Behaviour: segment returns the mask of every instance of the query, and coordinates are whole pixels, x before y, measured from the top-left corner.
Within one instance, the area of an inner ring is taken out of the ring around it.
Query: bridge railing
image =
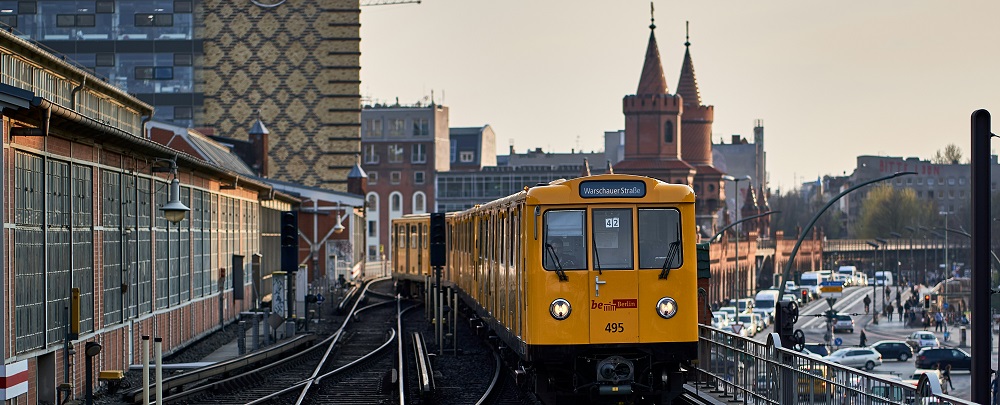
[[[931,374],[921,374],[919,381],[904,380],[894,375],[871,373],[829,362],[814,354],[805,354],[781,346],[780,340],[776,334],[770,334],[766,343],[749,339],[705,325],[699,325],[699,360],[689,376],[690,382],[701,390],[725,399],[731,403],[758,404],[908,404],[975,404],[968,401],[943,394],[937,377],[930,378]]]

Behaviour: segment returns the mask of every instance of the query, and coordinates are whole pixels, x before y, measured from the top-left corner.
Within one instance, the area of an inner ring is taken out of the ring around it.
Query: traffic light
[[[429,237],[430,241],[430,265],[433,267],[445,266],[447,261],[446,246],[446,222],[444,213],[432,213],[430,216],[430,233]]]
[[[926,309],[930,309],[930,298],[931,298],[929,294],[926,294],[924,297],[924,308]]]
[[[299,243],[298,230],[298,218],[297,211],[284,211],[280,213],[281,219],[281,233],[280,237],[281,249],[281,270],[289,272],[296,271],[298,266]]]
[[[803,289],[802,291],[801,289],[801,296],[802,294],[801,301],[804,303],[808,302],[808,290]]]

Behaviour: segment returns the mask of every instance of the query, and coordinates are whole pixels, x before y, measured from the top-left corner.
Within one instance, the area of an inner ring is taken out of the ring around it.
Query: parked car
[[[752,313],[754,306],[754,298],[740,298],[737,302],[738,313]]]
[[[907,338],[906,343],[910,345],[913,349],[918,350],[925,347],[936,347],[940,346],[940,342],[933,332],[925,331],[915,331]]]
[[[901,361],[906,361],[913,357],[913,351],[910,345],[903,341],[895,341],[885,340],[873,343],[870,347],[882,354],[883,358],[888,359],[892,358]]]
[[[850,333],[854,333],[854,322],[850,315],[841,313],[835,316],[835,322],[833,328],[834,332],[841,331],[847,331]]]
[[[758,333],[764,331],[768,325],[768,323],[764,316],[758,313],[757,313],[752,314],[752,315],[756,324]]]
[[[729,325],[728,315],[724,313],[719,312],[715,312],[713,315],[712,326],[719,329],[726,329]]]
[[[878,352],[871,348],[843,348],[823,358],[831,362],[848,366],[863,368],[869,371],[882,364],[882,355]]]
[[[940,369],[944,369],[950,364],[953,370],[971,370],[971,358],[969,354],[960,349],[952,348],[941,348],[925,347],[916,354],[915,361],[915,367],[919,369],[932,369],[935,365],[939,365]]]
[[[822,356],[826,356],[830,354],[828,347],[824,344],[820,343],[805,343],[804,348],[808,350],[812,353]]]

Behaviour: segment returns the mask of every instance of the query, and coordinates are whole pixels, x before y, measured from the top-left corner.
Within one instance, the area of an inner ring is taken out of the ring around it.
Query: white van
[[[766,325],[771,323],[773,321],[775,312],[776,304],[779,294],[778,290],[769,289],[767,290],[763,290],[757,293],[754,304],[753,312],[759,314],[760,314]]]
[[[828,280],[821,271],[811,271],[810,272],[806,272],[801,275],[799,286],[804,289],[809,289],[812,293],[813,298],[816,298],[820,296],[820,289],[822,282],[827,281]]]
[[[893,281],[893,277],[891,273],[887,271],[875,271],[875,286],[891,286],[895,285]]]
[[[856,276],[857,270],[855,266],[840,266],[837,272],[845,283],[845,287],[846,286],[856,285]]]

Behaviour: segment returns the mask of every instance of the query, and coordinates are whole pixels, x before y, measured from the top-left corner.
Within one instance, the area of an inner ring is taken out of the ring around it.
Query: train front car
[[[614,174],[579,178],[529,189],[525,204],[524,240],[528,297],[524,349],[535,378],[535,391],[544,399],[559,402],[570,400],[563,393],[584,393],[593,402],[629,401],[667,403],[682,390],[683,378],[679,365],[695,358],[697,341],[696,240],[693,191],[686,185],[669,184],[647,177]]]

